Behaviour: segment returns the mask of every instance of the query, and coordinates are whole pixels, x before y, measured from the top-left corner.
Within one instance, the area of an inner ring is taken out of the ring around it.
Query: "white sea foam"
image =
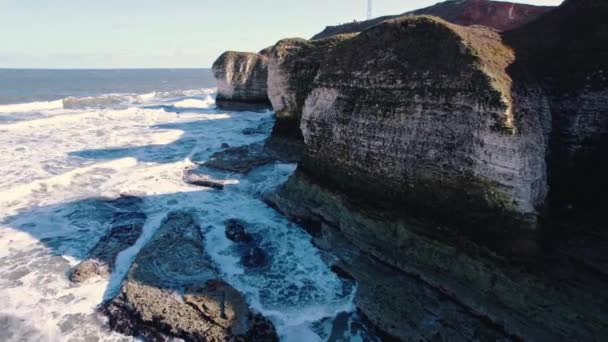
[[[242,135],[243,128],[253,128],[271,119],[272,113],[233,113],[214,110],[213,90],[195,90],[184,92],[144,94],[130,100],[128,108],[89,108],[57,109],[45,117],[0,125],[0,246],[7,246],[0,250],[0,322],[7,322],[13,338],[28,341],[47,341],[96,339],[114,342],[125,337],[108,331],[94,314],[95,306],[115,294],[138,252],[152,236],[166,215],[173,210],[189,210],[195,213],[204,231],[206,248],[226,279],[244,294],[251,305],[274,321],[283,339],[287,341],[315,340],[321,337],[311,329],[311,323],[352,309],[353,288],[344,292],[344,284],[329,269],[305,232],[265,205],[259,198],[259,194],[285,181],[296,167],[291,164],[274,164],[259,168],[247,175],[219,174],[227,185],[223,192],[187,184],[182,181],[183,170],[195,166],[190,159],[194,155],[206,157],[221,149],[222,142],[237,146],[260,141],[264,136]],[[143,210],[148,216],[143,235],[136,244],[119,254],[111,280],[96,279],[76,288],[65,279],[69,268],[77,264],[109,229],[107,208],[100,199],[111,199],[125,194],[140,196],[144,199]],[[248,221],[251,233],[261,237],[261,246],[271,254],[271,265],[262,272],[246,272],[241,265],[234,243],[225,237],[224,223],[229,217]],[[160,103],[161,107],[141,106]]]
[[[192,102],[186,107],[202,107],[207,108],[215,103],[212,95],[215,89],[211,88],[205,88],[203,89],[194,89],[178,91],[158,92],[154,92],[142,94],[107,94],[95,96],[77,97],[72,96],[61,99],[50,101],[43,101],[0,105],[0,115],[5,114],[15,114],[33,112],[46,112],[64,109],[115,109],[126,108],[132,105],[140,105],[164,103],[166,101],[179,100],[190,97],[195,99],[187,99],[183,100],[186,105],[190,101]]]
[[[15,113],[36,111],[62,109],[63,107],[63,100],[56,100],[57,101],[23,103],[17,104],[0,105],[0,113]]]
[[[208,95],[207,95],[205,99],[202,100],[198,99],[188,99],[173,103],[173,106],[179,108],[210,108],[215,105],[215,101],[212,96]]]

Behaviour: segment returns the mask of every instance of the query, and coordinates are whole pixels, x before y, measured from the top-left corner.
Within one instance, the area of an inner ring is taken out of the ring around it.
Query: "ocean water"
[[[241,130],[273,121],[273,113],[229,112],[216,109],[214,83],[209,70],[122,70],[88,71],[0,70],[0,247],[0,341],[130,341],[134,339],[110,331],[95,310],[100,303],[116,294],[133,260],[170,211],[187,210],[195,213],[205,236],[206,249],[220,269],[224,278],[245,295],[250,305],[274,321],[283,341],[359,341],[376,340],[354,311],[353,298],[357,287],[338,278],[328,267],[326,258],[311,242],[309,235],[263,203],[259,195],[285,182],[297,165],[277,163],[258,168],[247,175],[217,173],[229,183],[224,192],[185,184],[182,180],[184,169],[195,166],[193,155],[199,162],[220,150],[223,143],[238,146],[263,140],[270,134],[244,135]],[[109,280],[98,278],[77,286],[70,283],[66,276],[71,268],[87,257],[88,252],[109,229],[105,201],[123,195],[143,197],[147,217],[144,233],[135,245],[119,254],[114,272]],[[262,236],[262,245],[271,257],[271,266],[259,272],[244,272],[234,245],[224,235],[224,221],[230,217],[252,222],[252,233]]]

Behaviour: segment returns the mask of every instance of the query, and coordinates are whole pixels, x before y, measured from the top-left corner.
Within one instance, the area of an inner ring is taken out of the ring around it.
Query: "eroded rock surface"
[[[100,239],[90,252],[88,258],[76,266],[71,272],[69,276],[70,280],[75,283],[81,283],[95,276],[100,276],[106,278],[112,273],[117,255],[122,251],[134,245],[141,235],[146,218],[145,213],[141,212],[142,199],[130,196],[123,196],[116,200],[107,202],[107,205],[118,210],[112,215],[111,227],[108,233]]]
[[[218,94],[216,98],[216,103],[219,108],[231,110],[246,110],[265,109],[269,108],[269,104],[267,92],[268,62],[268,57],[264,54],[229,51],[221,55],[214,63],[212,69],[218,84]]]
[[[545,137],[549,129],[549,107],[541,89],[532,84],[524,84],[513,79],[507,70],[514,59],[513,51],[505,45],[497,32],[481,27],[460,27],[433,17],[413,17],[385,22],[343,42],[330,52],[318,72],[304,107],[301,126],[307,149],[302,167],[305,172],[352,195],[396,207],[415,215],[432,212],[435,217],[479,227],[487,232],[508,229],[511,236],[520,226],[523,231],[535,228],[538,213],[537,208],[543,204],[547,189],[545,157],[547,142]]]
[[[295,221],[322,227],[315,238],[318,246],[338,255],[344,264],[342,268],[359,283],[357,305],[374,324],[393,335],[407,339],[428,336],[434,331],[443,336],[466,336],[465,341],[475,337],[478,327],[481,334],[513,336],[526,340],[568,340],[572,339],[599,340],[608,332],[607,296],[604,290],[608,284],[604,275],[593,268],[576,266],[585,255],[567,258],[554,253],[546,254],[527,261],[512,259],[490,252],[488,245],[479,244],[459,234],[449,227],[410,217],[403,217],[392,211],[384,211],[364,206],[339,192],[329,190],[299,171],[288,182],[266,198],[273,206]],[[414,275],[429,287],[410,304],[401,303],[408,300],[409,291],[420,291],[412,280],[394,283],[395,279],[410,279],[399,272]],[[358,260],[362,252],[395,267],[392,272],[378,266],[368,266],[370,261]],[[434,304],[440,297],[434,291],[441,293],[463,306],[443,307]],[[348,242],[346,247],[332,236],[332,230],[345,237]],[[480,323],[475,317],[492,322],[490,326]],[[526,248],[523,241],[517,248]],[[438,324],[427,325],[429,320]],[[398,325],[409,321],[411,325]]]
[[[170,213],[150,242],[138,254],[118,295],[103,307],[102,311],[109,317],[110,328],[126,334],[141,337],[153,341],[166,341],[172,337],[176,337],[194,341],[235,341],[240,340],[253,341],[254,336],[263,340],[276,341],[277,337],[271,323],[249,309],[243,297],[233,288],[218,277],[217,270],[204,250],[204,241],[199,226],[189,213]]]
[[[560,7],[526,26],[504,34],[504,41],[514,48],[516,55],[515,67],[522,69],[540,82],[548,96],[552,117],[551,141],[548,156],[549,168],[550,196],[557,215],[562,214],[566,211],[591,209],[603,216],[608,207],[608,201],[602,200],[608,188],[608,157],[608,63],[608,25],[605,19],[608,14],[608,2],[592,0],[567,0]]]
[[[268,86],[268,95],[276,115],[276,121],[273,131],[273,135],[283,136],[298,140],[302,139],[299,124],[305,100],[312,88],[312,84],[320,66],[329,50],[348,36],[338,36],[327,39],[316,41],[311,41],[297,38],[280,40],[273,48],[269,55]]]
[[[257,167],[279,161],[291,163],[300,161],[303,146],[300,143],[289,140],[277,139],[272,138],[268,140],[238,147],[229,147],[222,151],[213,154],[203,165],[218,170],[243,173],[247,173]]]

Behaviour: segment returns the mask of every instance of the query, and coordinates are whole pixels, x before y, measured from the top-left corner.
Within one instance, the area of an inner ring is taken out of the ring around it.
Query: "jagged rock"
[[[550,11],[555,8],[551,6],[537,6],[525,4],[485,0],[450,0],[438,3],[432,6],[405,13],[400,15],[385,16],[364,21],[326,27],[322,32],[314,36],[312,39],[323,39],[337,34],[354,33],[363,31],[376,25],[384,21],[412,15],[430,15],[439,17],[451,23],[467,26],[474,25],[481,25],[490,27],[501,31],[513,29],[524,25],[536,19],[545,13]]]
[[[276,120],[272,135],[286,136],[297,140],[303,140],[299,127],[300,119],[304,102],[310,91],[315,76],[327,52],[347,36],[338,36],[327,39],[316,41],[310,41],[303,39],[285,39],[280,41],[275,45],[270,53],[268,71],[268,95],[276,115]]]
[[[246,229],[247,223],[234,219],[230,219],[225,222],[226,232],[226,237],[237,244],[238,251],[241,257],[241,264],[248,269],[256,269],[265,267],[269,264],[270,258],[264,249],[260,247],[259,239],[256,240]]]
[[[230,219],[225,222],[226,230],[226,237],[232,241],[237,243],[244,242],[248,242],[252,241],[251,235],[247,232],[243,224],[238,220],[234,219]]]
[[[194,169],[185,169],[183,177],[183,181],[188,184],[212,188],[220,190],[223,190],[225,185],[224,181],[212,178],[211,176],[197,173]]]
[[[99,241],[89,253],[87,259],[83,261],[73,268],[69,275],[70,282],[81,283],[95,276],[100,276],[106,278],[110,276],[114,267],[116,257],[119,253],[135,244],[142,233],[144,224],[147,217],[145,213],[137,211],[120,211],[113,214],[111,223],[112,227],[108,233],[99,240]],[[123,196],[116,200],[107,202],[108,205],[115,208],[130,210],[139,210],[142,203],[140,198],[129,196]]]
[[[74,283],[81,283],[96,276],[99,276],[104,278],[108,278],[111,275],[110,266],[108,263],[95,259],[87,259],[78,264],[77,266],[72,269],[69,275],[69,280]]]
[[[118,295],[101,309],[109,318],[110,327],[122,333],[155,341],[166,341],[174,337],[195,341],[227,341],[250,340],[248,336],[262,333],[261,340],[278,341],[277,335],[270,322],[248,309],[245,301],[239,293],[229,285],[218,278],[217,270],[204,250],[204,243],[200,228],[192,216],[187,213],[170,213],[151,240],[138,254]]]
[[[213,154],[204,165],[211,168],[227,171],[246,173],[250,172],[253,168],[270,163],[276,160],[266,148],[264,142],[230,148]]]
[[[290,163],[298,162],[301,158],[303,146],[300,142],[296,142],[289,139],[274,138],[274,137],[265,141],[237,147],[232,147],[219,152],[214,153],[208,160],[204,162],[204,166],[219,170],[243,173],[247,173],[257,167],[278,161]]]
[[[212,69],[218,84],[218,94],[216,100],[217,108],[232,110],[246,110],[265,109],[269,108],[269,103],[267,93],[268,59],[265,55],[254,53],[228,51],[221,55],[214,63]]]
[[[540,88],[534,85],[514,82],[507,69],[514,59],[513,51],[503,44],[498,32],[482,27],[461,27],[433,17],[409,17],[385,22],[342,42],[328,54],[317,74],[303,111],[301,126],[307,149],[301,170],[353,196],[378,205],[392,206],[413,215],[432,213],[434,217],[480,229],[480,234],[506,232],[508,236],[526,235],[528,229],[535,229],[539,205],[543,204],[547,191],[545,153],[547,144],[545,137],[549,129],[549,108]]]

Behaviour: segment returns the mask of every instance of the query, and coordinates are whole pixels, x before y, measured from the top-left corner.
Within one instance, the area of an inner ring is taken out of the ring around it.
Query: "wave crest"
[[[204,88],[200,89],[194,89],[163,92],[154,92],[143,94],[106,94],[97,96],[81,97],[69,97],[59,100],[0,105],[0,114],[50,111],[62,109],[78,110],[87,109],[124,109],[130,106],[135,105],[154,104],[169,101],[188,101],[188,97],[205,97],[202,99],[196,99],[199,105],[210,106],[210,101],[209,96],[215,92],[216,88]],[[193,101],[190,105],[194,104]]]

